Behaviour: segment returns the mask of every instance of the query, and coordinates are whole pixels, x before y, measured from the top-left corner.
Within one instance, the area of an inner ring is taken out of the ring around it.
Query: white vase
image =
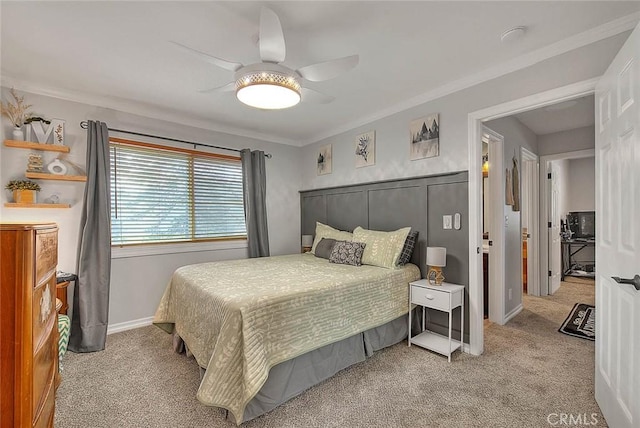
[[[13,130],[12,137],[13,135],[13,140],[20,141],[24,141],[24,135],[23,131],[21,127],[14,127]]]

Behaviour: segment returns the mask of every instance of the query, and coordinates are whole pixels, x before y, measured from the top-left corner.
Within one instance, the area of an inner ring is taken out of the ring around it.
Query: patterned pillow
[[[418,237],[419,231],[411,231],[407,236],[400,257],[398,261],[398,265],[402,266],[410,262],[413,253]]]
[[[336,241],[331,252],[329,259],[330,263],[345,264],[356,266],[361,266],[361,261],[365,245],[365,243],[344,241]]]
[[[353,240],[352,233],[338,230],[326,225],[319,222],[316,222],[315,238],[312,246],[311,253],[315,255],[315,251],[316,247],[322,238],[329,238],[337,240],[351,241]]]
[[[358,227],[353,231],[353,241],[366,243],[362,258],[362,263],[365,264],[394,269],[396,266],[403,248],[407,236],[410,231],[410,227],[403,228],[392,232],[386,232],[369,230]]]
[[[336,242],[336,239],[326,238],[322,238],[316,247],[315,256],[320,258],[329,259],[333,248]]]

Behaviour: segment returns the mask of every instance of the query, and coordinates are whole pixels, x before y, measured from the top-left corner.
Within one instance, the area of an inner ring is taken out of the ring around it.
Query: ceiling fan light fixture
[[[239,101],[251,107],[262,109],[281,109],[293,107],[301,101],[301,87],[299,82],[295,75],[277,71],[271,71],[263,70],[261,71],[250,71],[237,77],[236,82],[236,95]]]

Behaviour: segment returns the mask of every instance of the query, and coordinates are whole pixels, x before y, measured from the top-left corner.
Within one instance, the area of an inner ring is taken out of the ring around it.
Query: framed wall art
[[[410,159],[414,160],[439,156],[439,114],[432,114],[425,117],[415,120],[410,123]]]
[[[317,157],[317,175],[321,175],[330,174],[332,171],[332,144],[327,144],[329,145],[321,146],[319,149]]]
[[[370,166],[375,164],[375,131],[371,131],[358,135],[355,140],[355,144],[356,168]]]

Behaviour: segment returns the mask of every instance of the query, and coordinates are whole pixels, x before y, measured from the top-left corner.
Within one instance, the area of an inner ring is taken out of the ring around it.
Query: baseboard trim
[[[109,325],[107,331],[107,335],[120,332],[138,328],[147,326],[152,324],[153,317],[148,317],[135,320],[118,323],[112,324]]]
[[[505,316],[504,323],[505,324],[514,317],[522,311],[524,305],[520,304]]]

